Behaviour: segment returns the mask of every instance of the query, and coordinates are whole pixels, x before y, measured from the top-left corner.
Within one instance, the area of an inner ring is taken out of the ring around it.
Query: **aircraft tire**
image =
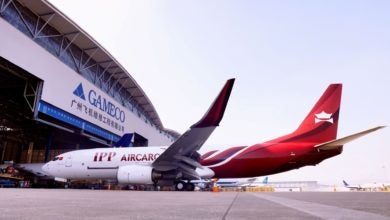
[[[177,181],[175,184],[175,190],[178,191],[183,191],[185,189],[186,185],[183,181]]]

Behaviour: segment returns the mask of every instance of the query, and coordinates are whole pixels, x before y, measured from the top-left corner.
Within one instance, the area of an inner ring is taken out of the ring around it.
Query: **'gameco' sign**
[[[110,116],[122,122],[122,124],[125,120],[125,112],[114,104],[100,95],[95,90],[91,89],[88,92],[88,100],[86,100],[82,83],[80,83],[74,91],[73,94],[88,102],[92,105],[104,112],[108,114]]]

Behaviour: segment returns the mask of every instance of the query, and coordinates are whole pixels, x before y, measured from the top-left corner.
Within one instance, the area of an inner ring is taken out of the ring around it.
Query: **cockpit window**
[[[62,160],[64,158],[61,156],[56,156],[53,160],[53,161]]]

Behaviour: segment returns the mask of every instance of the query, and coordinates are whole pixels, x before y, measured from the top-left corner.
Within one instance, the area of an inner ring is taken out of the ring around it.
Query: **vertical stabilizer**
[[[330,84],[326,90],[300,125],[297,130],[293,133],[296,137],[293,139],[299,139],[300,141],[311,142],[316,142],[320,143],[336,139],[337,135],[337,131],[339,118],[340,107],[342,88],[342,84]]]
[[[114,147],[131,147],[131,142],[133,135],[132,133],[127,133],[123,135],[120,140],[117,141],[114,145]]]

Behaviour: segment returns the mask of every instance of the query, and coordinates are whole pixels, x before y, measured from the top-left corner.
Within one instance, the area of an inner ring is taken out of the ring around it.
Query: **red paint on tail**
[[[332,140],[336,139],[338,126],[340,107],[342,88],[342,84],[330,84],[321,97],[314,106],[300,125],[290,136],[286,141],[312,142],[321,143]]]

